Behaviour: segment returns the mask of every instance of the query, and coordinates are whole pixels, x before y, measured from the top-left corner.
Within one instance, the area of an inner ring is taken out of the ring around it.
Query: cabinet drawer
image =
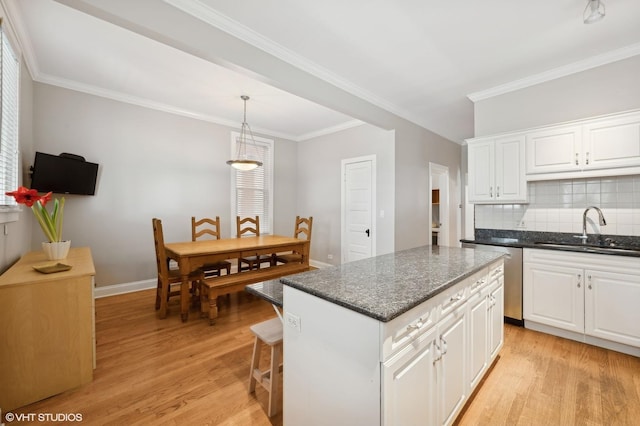
[[[466,302],[469,294],[469,287],[458,288],[456,287],[453,291],[449,291],[445,293],[443,302],[441,306],[440,315],[443,317],[451,312],[459,306]]]
[[[414,308],[391,321],[383,325],[383,345],[382,362],[388,359],[434,326],[439,319],[439,311],[436,303],[428,301],[417,307]]]
[[[503,262],[499,262],[492,264],[489,268],[489,275],[488,279],[491,283],[492,282],[504,276],[504,266]]]
[[[469,296],[476,293],[486,287],[489,282],[488,268],[486,268],[473,275],[468,279],[470,283],[469,290]]]

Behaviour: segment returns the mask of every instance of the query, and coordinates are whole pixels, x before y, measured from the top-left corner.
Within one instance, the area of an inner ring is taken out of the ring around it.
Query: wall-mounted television
[[[51,192],[65,194],[94,195],[97,177],[98,168],[98,164],[85,161],[83,157],[72,154],[64,153],[57,155],[53,155],[40,152],[36,152],[34,163],[32,167],[31,182],[31,189],[36,189],[40,192]]]

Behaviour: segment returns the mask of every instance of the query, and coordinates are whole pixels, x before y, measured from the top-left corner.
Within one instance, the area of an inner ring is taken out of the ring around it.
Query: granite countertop
[[[266,281],[248,285],[244,288],[248,293],[252,294],[264,299],[273,304],[279,307],[283,307],[283,296],[282,283],[278,279],[274,280]]]
[[[335,267],[319,269],[281,278],[282,283],[383,322],[387,322],[452,286],[503,256],[502,253],[450,247],[425,246],[347,263]]]
[[[575,233],[563,233],[483,229],[476,229],[474,240],[462,239],[461,243],[468,243],[509,247],[530,248],[576,252],[583,252],[610,255],[636,257],[640,257],[640,237],[632,236],[610,235],[591,234],[585,244],[575,237]]]

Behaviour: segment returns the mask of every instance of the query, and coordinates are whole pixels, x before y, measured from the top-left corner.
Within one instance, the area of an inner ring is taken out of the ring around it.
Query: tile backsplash
[[[600,207],[608,225],[600,227],[597,212],[589,211],[587,218],[587,232],[615,235],[627,235],[640,236],[640,175],[615,177],[527,182],[529,204],[483,205],[475,205],[475,228],[553,232],[569,232],[582,233],[582,220],[585,209],[590,206]]]

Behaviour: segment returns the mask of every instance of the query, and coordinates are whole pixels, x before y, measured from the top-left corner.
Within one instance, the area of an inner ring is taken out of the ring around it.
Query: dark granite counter
[[[563,233],[507,230],[481,229],[476,229],[474,240],[462,239],[461,243],[468,243],[509,247],[530,248],[578,252],[585,252],[621,256],[640,257],[640,237],[630,236],[590,234],[588,240],[583,244],[580,239],[575,237],[576,233]],[[554,242],[558,245],[550,245]]]
[[[387,322],[454,285],[503,256],[502,253],[469,249],[429,246],[416,248],[348,263],[335,267],[320,269],[281,278],[282,283],[383,322]]]
[[[282,283],[278,280],[271,280],[248,285],[244,289],[249,293],[264,299],[273,304],[279,307],[283,307],[283,296]]]

